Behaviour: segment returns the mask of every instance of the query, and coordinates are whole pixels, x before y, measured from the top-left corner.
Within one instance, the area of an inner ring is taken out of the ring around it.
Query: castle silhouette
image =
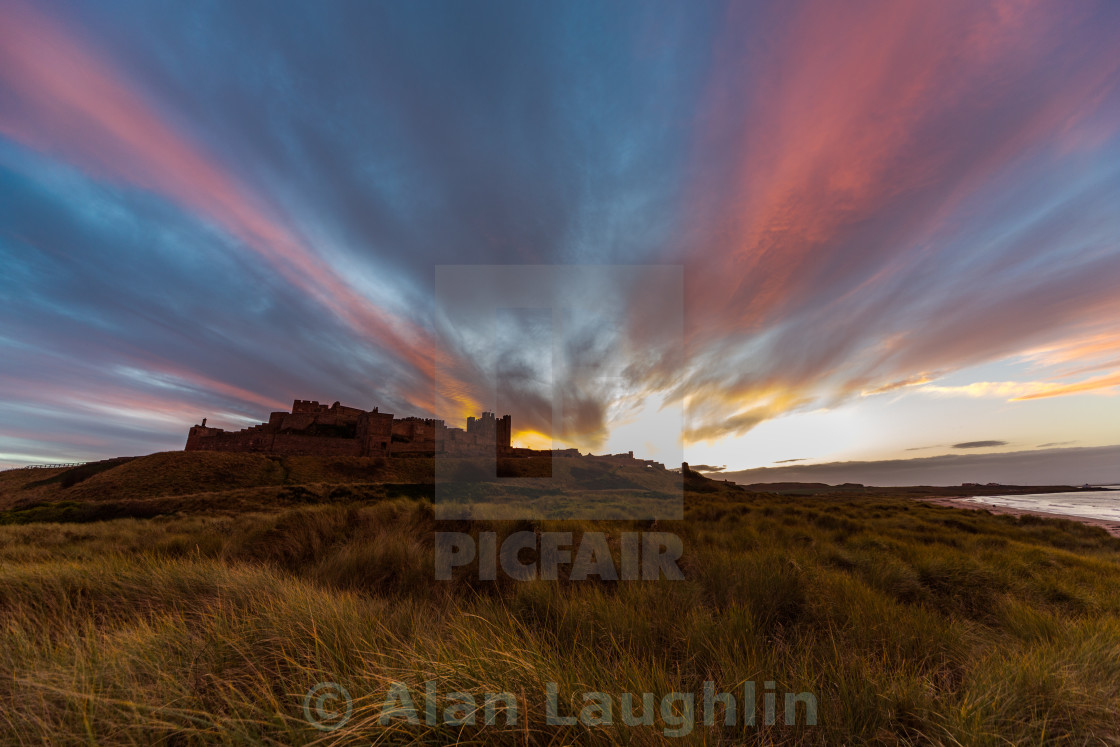
[[[445,454],[467,456],[509,456],[525,450],[511,448],[511,415],[498,418],[491,412],[485,412],[478,418],[468,416],[465,429],[446,426],[443,420],[413,417],[397,418],[392,414],[379,412],[378,408],[367,411],[334,403],[328,406],[315,401],[294,400],[291,412],[281,411],[271,413],[268,421],[236,432],[205,426],[206,419],[189,429],[185,451],[249,452],[294,455],[378,457]]]

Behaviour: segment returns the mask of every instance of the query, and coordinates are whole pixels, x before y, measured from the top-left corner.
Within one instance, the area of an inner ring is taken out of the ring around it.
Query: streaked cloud
[[[58,153],[92,171],[93,175],[153,190],[221,227],[271,265],[277,274],[309,295],[353,329],[430,379],[432,363],[427,357],[433,347],[421,330],[379,308],[362,296],[259,195],[251,192],[204,150],[180,132],[127,81],[127,77],[50,17],[19,0],[10,0],[4,7],[4,22],[0,27],[0,76],[15,104],[0,110],[0,133],[15,141],[48,153]],[[414,384],[418,391],[425,378]]]
[[[724,148],[724,163],[707,162],[696,178],[698,220],[691,232],[693,340],[703,361],[681,390],[718,388],[722,399],[698,434],[738,433],[777,412],[759,402],[783,401],[782,410],[827,406],[857,393],[882,393],[913,387],[933,392],[928,382],[957,368],[1014,355],[1049,338],[1053,343],[1118,316],[1112,280],[1120,274],[1116,244],[1117,220],[1102,195],[1116,192],[1114,169],[1100,183],[1082,176],[1047,191],[1016,182],[1035,169],[1055,170],[1075,152],[1075,131],[1116,132],[1116,79],[1120,60],[1102,35],[1090,29],[1092,13],[1068,15],[1055,4],[1023,5],[1006,14],[983,2],[929,5],[813,6],[810,12],[776,11],[758,29],[783,40],[782,50],[755,56],[739,5],[730,9],[719,65],[711,81],[703,148]],[[1040,393],[1048,383],[978,383],[952,393],[1009,396]],[[759,340],[759,349],[746,364],[738,354],[745,340]],[[1091,228],[1079,236],[1077,215]]]
[[[207,413],[227,425],[262,416],[298,396],[413,414],[434,413],[433,376],[448,374],[455,414],[489,406],[482,353],[501,355],[507,373],[503,396],[526,440],[539,444],[554,425],[565,442],[596,449],[645,402],[685,403],[685,440],[708,443],[746,433],[769,421],[855,403],[943,397],[1023,403],[1115,394],[1120,383],[1120,295],[1120,60],[1114,38],[1120,7],[1108,2],[791,3],[769,6],[736,3],[408,4],[166,3],[0,1],[0,259],[4,260],[0,403],[13,403],[0,451],[31,454],[61,443],[79,458],[104,431],[97,454],[179,442],[184,427]],[[687,336],[683,351],[653,344],[647,326],[659,299],[624,294],[624,324],[579,325],[555,345],[562,373],[609,350],[630,362],[610,386],[596,387],[592,375],[543,378],[515,324],[493,340],[465,339],[436,355],[431,297],[436,264],[681,264],[685,267]],[[958,372],[1000,361],[1023,375],[961,381]],[[571,403],[563,423],[550,423],[556,385]],[[974,423],[960,438],[983,437],[986,423]]]
[[[707,473],[717,473],[726,470],[726,466],[718,466],[699,464],[689,466],[692,471]]]
[[[1015,399],[1024,400],[1063,396],[1091,392],[1106,392],[1114,395],[1120,384],[1120,373],[1116,373],[1067,384],[1052,384],[1034,392],[1020,395]]]

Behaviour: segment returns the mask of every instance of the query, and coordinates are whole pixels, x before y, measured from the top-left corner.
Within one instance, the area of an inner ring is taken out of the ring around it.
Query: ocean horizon
[[[1099,491],[1015,495],[979,496],[963,499],[969,502],[1020,510],[1044,512],[1057,515],[1111,521],[1120,521],[1120,485],[1101,485]]]

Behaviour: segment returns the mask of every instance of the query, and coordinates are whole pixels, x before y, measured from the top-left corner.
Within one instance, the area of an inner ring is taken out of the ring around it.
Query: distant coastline
[[[887,487],[902,487],[918,485],[945,486],[967,483],[1052,486],[1109,485],[1120,484],[1120,445],[1095,447],[1069,447],[977,454],[949,454],[940,456],[876,461],[854,461],[789,465],[713,473],[709,476],[742,484],[779,483],[824,483],[828,484],[857,483]]]

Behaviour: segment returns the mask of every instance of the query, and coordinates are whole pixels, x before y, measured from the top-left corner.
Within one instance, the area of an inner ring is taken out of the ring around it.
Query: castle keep
[[[465,429],[446,426],[443,420],[412,417],[395,418],[393,414],[379,412],[378,408],[369,411],[343,406],[338,402],[328,406],[315,401],[294,400],[291,413],[282,411],[271,413],[268,421],[239,431],[227,431],[202,424],[190,428],[185,451],[202,451],[258,452],[291,455],[375,457],[446,454],[468,456],[501,456],[511,454],[511,416],[496,418],[494,413],[484,412],[480,418],[469,417]]]

